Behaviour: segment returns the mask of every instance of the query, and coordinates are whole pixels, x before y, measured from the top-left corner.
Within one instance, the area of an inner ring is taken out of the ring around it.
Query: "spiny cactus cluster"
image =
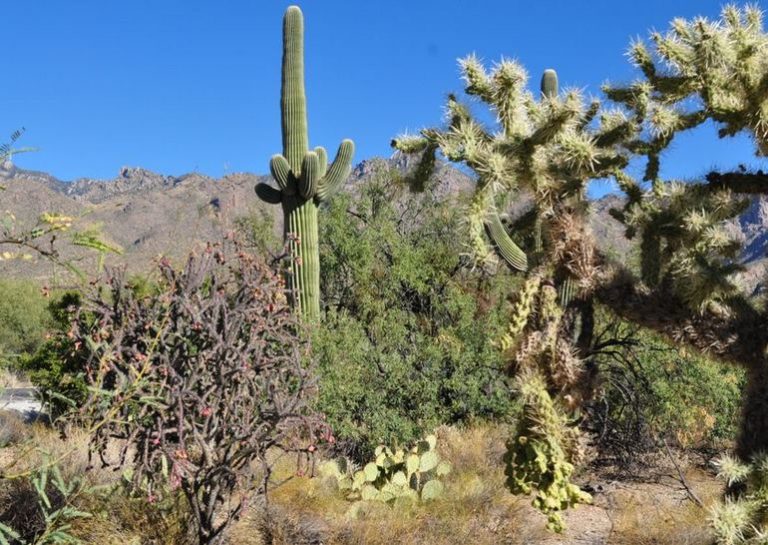
[[[630,120],[615,114],[595,118],[600,108],[596,100],[587,106],[579,91],[570,90],[558,95],[556,73],[549,69],[542,78],[541,98],[537,100],[526,88],[528,76],[519,63],[504,59],[489,73],[476,57],[470,56],[460,62],[467,94],[481,98],[496,115],[500,131],[492,133],[472,117],[468,108],[451,95],[447,104],[448,123],[446,128],[426,128],[417,136],[403,136],[393,140],[393,147],[405,153],[423,153],[431,157],[438,149],[448,160],[462,163],[474,170],[479,178],[467,216],[472,252],[479,264],[492,260],[494,253],[487,243],[486,233],[507,262],[516,270],[526,270],[531,265],[519,239],[514,242],[499,219],[499,210],[509,198],[520,195],[533,197],[533,209],[521,220],[535,226],[529,255],[541,252],[546,244],[546,223],[562,211],[563,206],[580,200],[588,180],[608,176],[628,163],[626,153],[618,146],[626,134],[634,132]]]
[[[336,193],[348,177],[355,146],[351,140],[344,140],[339,147],[336,157],[329,168],[326,150],[321,146],[309,151],[304,80],[303,18],[301,10],[295,5],[286,10],[283,23],[283,54],[281,99],[283,154],[275,154],[270,161],[270,171],[280,189],[261,183],[256,186],[256,194],[267,203],[282,205],[284,216],[284,235],[290,249],[291,267],[289,287],[293,293],[295,307],[301,315],[310,320],[318,319],[320,313],[319,292],[319,256],[317,214],[319,204],[326,201]]]
[[[428,501],[439,497],[444,492],[444,486],[440,478],[450,473],[451,469],[450,463],[441,459],[436,449],[437,438],[433,435],[429,435],[409,450],[390,448],[381,444],[375,451],[375,460],[366,464],[361,470],[351,473],[349,464],[344,459],[325,462],[319,469],[321,476],[335,481],[339,489],[347,493],[347,498],[351,500],[393,502],[399,499]]]
[[[604,91],[609,98],[626,106],[648,130],[648,138],[632,143],[633,151],[650,157],[645,179],[652,180],[658,176],[659,154],[670,144],[676,133],[693,128],[710,119],[718,124],[720,137],[732,136],[742,131],[751,132],[760,154],[765,155],[768,149],[768,38],[763,29],[763,13],[757,6],[738,7],[730,5],[723,9],[720,20],[715,21],[700,17],[691,20],[675,19],[667,33],[652,32],[653,49],[638,39],[630,48],[629,56],[645,77],[627,86],[605,86]]]
[[[719,478],[724,481],[729,488],[740,488],[747,493],[727,494],[725,499],[711,509],[710,520],[716,536],[718,545],[762,545],[768,542],[768,528],[765,523],[768,512],[768,454],[760,453],[754,457],[751,463],[745,463],[729,455],[725,455],[715,462]]]
[[[536,371],[528,370],[517,375],[515,383],[523,404],[522,412],[514,435],[508,442],[505,457],[507,484],[512,492],[518,494],[534,494],[533,506],[545,514],[548,520],[547,528],[560,533],[565,528],[559,512],[580,503],[589,503],[592,497],[570,482],[574,469],[574,462],[578,462],[581,449],[579,430],[570,426],[564,410],[548,393],[545,379]]]
[[[665,183],[656,182],[646,192],[631,178],[623,176],[620,184],[628,197],[622,209],[611,209],[611,214],[625,225],[626,238],[640,238],[641,279],[648,287],[657,287],[664,282],[695,312],[708,307],[716,309],[725,301],[739,292],[732,279],[733,274],[744,269],[737,261],[743,245],[743,235],[728,224],[748,207],[749,201],[726,188],[715,188],[701,184]]]

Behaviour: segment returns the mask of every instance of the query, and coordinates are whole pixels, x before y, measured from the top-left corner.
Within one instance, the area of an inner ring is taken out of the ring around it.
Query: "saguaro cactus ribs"
[[[281,104],[283,153],[274,155],[270,162],[270,170],[280,189],[261,183],[256,186],[256,193],[265,202],[282,205],[284,214],[284,237],[290,248],[291,262],[289,285],[293,293],[294,306],[305,319],[314,320],[319,317],[319,260],[317,210],[320,203],[329,199],[341,186],[349,175],[355,143],[347,139],[343,140],[332,164],[328,166],[326,149],[318,146],[312,150],[308,149],[308,138],[303,58],[303,14],[297,6],[290,6],[285,13],[283,24],[283,54]]]

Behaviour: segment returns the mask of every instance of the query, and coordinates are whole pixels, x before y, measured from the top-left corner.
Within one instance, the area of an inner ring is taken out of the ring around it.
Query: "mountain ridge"
[[[116,177],[107,180],[88,178],[64,181],[44,172],[21,169],[7,162],[0,166],[0,182],[6,189],[0,193],[0,213],[13,212],[20,227],[32,227],[43,212],[54,212],[79,217],[84,228],[99,230],[107,241],[124,249],[124,256],[108,256],[107,264],[126,263],[130,272],[144,271],[159,254],[180,259],[198,243],[219,238],[234,227],[237,219],[256,214],[271,218],[276,232],[281,231],[282,215],[279,206],[266,205],[257,198],[253,189],[260,182],[272,183],[271,176],[248,173],[231,173],[217,179],[195,172],[175,176],[161,174],[139,167],[122,167]],[[768,242],[768,198],[754,197],[746,211],[728,227],[745,242],[742,260],[748,270],[738,280],[750,291],[760,287],[765,271]],[[620,260],[630,259],[634,242],[624,239],[622,226],[609,215],[608,209],[622,205],[622,196],[611,194],[593,201],[592,228],[600,247]],[[370,176],[382,165],[404,173],[413,167],[414,159],[398,154],[388,159],[374,158],[363,160],[354,167],[345,188],[353,192],[360,181]],[[435,170],[439,194],[452,194],[471,190],[473,178],[448,163],[438,163]],[[0,261],[0,274],[41,278],[50,276],[50,264],[38,261]],[[84,251],[62,245],[62,258],[84,260]]]

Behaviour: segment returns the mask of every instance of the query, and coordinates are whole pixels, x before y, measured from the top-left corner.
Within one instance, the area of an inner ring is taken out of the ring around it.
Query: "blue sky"
[[[3,3],[3,36],[6,50],[0,96],[0,136],[22,125],[28,129],[21,144],[40,147],[40,152],[17,156],[16,163],[23,168],[43,170],[65,180],[83,177],[113,178],[122,165],[140,166],[169,175],[197,171],[214,176],[243,171],[265,173],[269,157],[281,147],[279,110],[281,18],[288,3],[269,0],[30,0]],[[630,38],[665,29],[673,16],[718,15],[722,2],[706,0],[587,1],[557,0],[522,1],[516,0],[397,0],[364,2],[309,0],[300,4],[305,14],[308,109],[311,144],[334,150],[342,138],[352,137],[358,146],[355,160],[392,154],[388,143],[393,136],[440,122],[445,94],[462,90],[456,59],[473,52],[489,63],[503,56],[519,59],[528,69],[535,87],[544,68],[556,68],[562,86],[575,86],[597,95],[602,81],[630,81],[636,73],[624,57]],[[747,137],[718,141],[711,126],[680,139],[668,153],[662,174],[671,177],[693,177],[714,166],[726,167],[745,162],[761,166]]]

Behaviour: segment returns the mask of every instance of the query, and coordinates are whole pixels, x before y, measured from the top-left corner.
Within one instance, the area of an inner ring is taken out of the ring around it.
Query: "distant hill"
[[[276,231],[281,230],[282,216],[279,206],[266,205],[257,199],[253,187],[260,182],[270,183],[271,177],[240,172],[215,179],[196,173],[174,176],[161,175],[142,168],[123,167],[112,180],[79,179],[71,182],[61,181],[46,173],[19,169],[7,163],[0,167],[0,182],[7,190],[0,192],[0,215],[12,210],[19,225],[32,226],[42,212],[54,212],[80,217],[81,226],[98,228],[105,239],[123,248],[124,255],[107,257],[107,264],[125,263],[130,272],[138,272],[149,268],[154,258],[161,254],[176,259],[182,258],[195,244],[217,239],[233,227],[238,218],[263,211],[273,218]],[[756,197],[742,216],[730,226],[746,243],[742,258],[749,271],[741,277],[745,288],[751,291],[759,287],[765,275],[765,256],[768,245],[768,198]],[[606,252],[623,260],[631,259],[633,245],[623,237],[623,228],[607,213],[611,207],[621,206],[621,196],[610,195],[593,202],[592,227],[599,244]],[[435,173],[441,192],[453,194],[470,190],[473,182],[470,176],[448,164],[440,164]],[[0,273],[4,276],[23,276],[42,279],[51,278],[51,264],[33,260],[0,262]],[[410,167],[409,160],[400,156],[393,159],[374,159],[363,161],[355,167],[345,187],[350,192],[379,165],[384,164],[403,171]],[[63,255],[75,259],[85,259],[83,250],[61,244]]]
[[[175,177],[163,175],[141,168],[123,167],[115,178],[108,180],[80,179],[70,182],[61,181],[46,173],[19,169],[7,163],[0,167],[0,182],[6,189],[0,192],[0,215],[11,210],[19,226],[33,227],[43,211],[79,217],[78,227],[98,229],[104,239],[123,248],[123,256],[107,255],[107,264],[125,263],[131,273],[149,269],[154,258],[162,254],[174,259],[183,258],[196,244],[221,238],[225,232],[234,228],[237,219],[263,210],[273,218],[276,231],[282,230],[282,214],[280,206],[266,205],[257,198],[253,188],[260,182],[271,183],[271,177],[244,173],[231,174],[217,179],[195,173]],[[53,267],[44,260],[0,262],[0,275],[46,279],[51,277]],[[400,169],[407,168],[407,159],[402,158],[394,160],[376,159],[362,162],[354,169],[346,185],[346,191],[352,191],[360,180],[371,175],[377,164],[386,163]],[[442,166],[436,171],[443,191],[459,191],[471,187],[471,178],[448,166]],[[59,244],[63,257],[76,260],[93,260],[93,254],[66,244]],[[93,271],[93,266],[85,264],[82,268]]]

